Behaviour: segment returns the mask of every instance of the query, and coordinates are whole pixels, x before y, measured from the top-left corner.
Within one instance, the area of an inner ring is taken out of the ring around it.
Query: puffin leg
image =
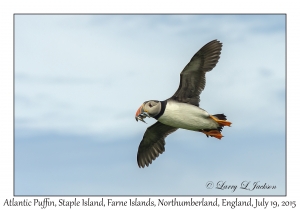
[[[221,139],[223,136],[220,131],[216,130],[211,130],[207,131],[201,130],[199,131],[207,135],[208,136],[214,137],[218,139]]]
[[[232,123],[226,120],[220,120],[217,118],[211,115],[210,114],[210,118],[211,118],[215,121],[220,125],[223,126],[229,126],[229,128]]]

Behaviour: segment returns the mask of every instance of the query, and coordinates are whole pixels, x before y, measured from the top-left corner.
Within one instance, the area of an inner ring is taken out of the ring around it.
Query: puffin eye
[[[149,105],[150,108],[153,107],[150,102]]]

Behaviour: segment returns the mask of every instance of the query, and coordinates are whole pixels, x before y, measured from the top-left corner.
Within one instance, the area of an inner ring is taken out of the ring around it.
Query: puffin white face
[[[143,103],[139,108],[136,113],[135,118],[138,122],[138,120],[145,122],[143,119],[147,117],[154,117],[159,114],[161,109],[161,105],[160,101],[155,100],[151,100]]]

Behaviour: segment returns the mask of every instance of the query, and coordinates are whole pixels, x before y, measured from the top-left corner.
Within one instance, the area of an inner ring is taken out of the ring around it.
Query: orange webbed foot
[[[221,140],[222,137],[225,137],[217,130],[212,130],[208,131],[200,130],[200,132],[202,132],[207,135],[213,137],[217,138],[217,139]]]
[[[232,123],[226,120],[220,120],[217,118],[211,115],[210,114],[210,118],[211,118],[219,124],[219,125],[224,126],[229,126],[230,127]]]

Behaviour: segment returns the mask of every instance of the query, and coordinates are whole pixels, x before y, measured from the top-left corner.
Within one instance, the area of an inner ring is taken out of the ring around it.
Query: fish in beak
[[[144,104],[142,104],[138,109],[135,115],[135,117],[136,121],[140,120],[141,121],[145,123],[147,123],[143,120],[145,119],[143,118],[150,117],[148,113],[146,112],[148,111],[144,111]]]

